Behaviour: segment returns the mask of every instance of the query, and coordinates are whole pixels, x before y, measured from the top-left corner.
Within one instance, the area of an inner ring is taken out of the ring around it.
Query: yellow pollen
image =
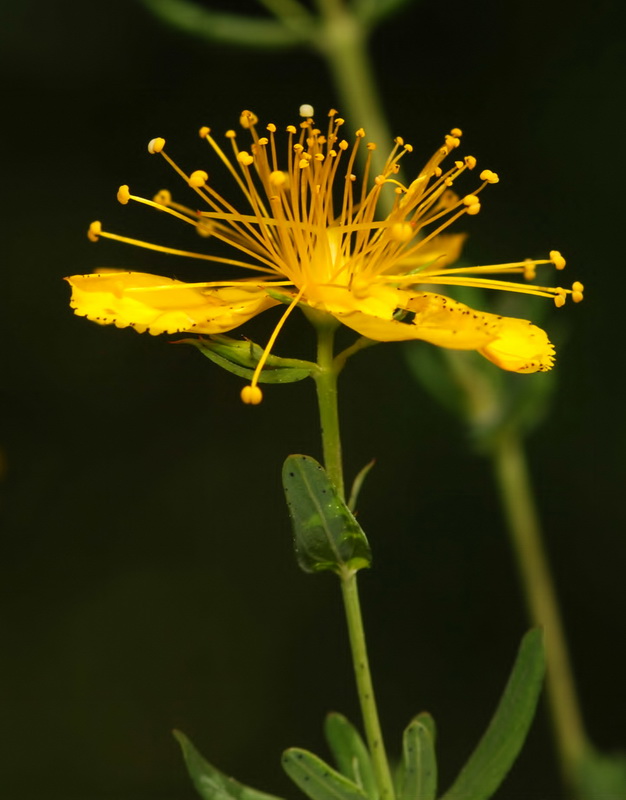
[[[206,126],[202,126],[199,130],[199,136],[202,138],[206,138],[206,136],[210,134],[211,129],[210,128]]]
[[[525,259],[524,264],[524,278],[527,280],[533,280],[536,276],[536,266],[535,262],[531,259]]]
[[[297,131],[296,127],[293,125],[289,125],[286,127],[286,131],[291,134],[295,134]]]
[[[413,146],[410,144],[405,144],[404,147],[405,151],[409,153],[412,153],[413,151]]]
[[[445,141],[446,147],[451,150],[459,146],[460,144],[460,139],[457,137],[449,135],[445,135]]]
[[[284,186],[287,181],[287,175],[282,171],[277,170],[270,173],[269,179],[271,185],[277,188]]]
[[[267,130],[272,133],[275,133],[277,129],[276,125],[273,123],[268,123],[268,125],[266,127]]]
[[[262,146],[266,146],[269,142],[269,140],[267,137],[263,137],[258,140],[258,145]]]
[[[102,229],[102,225],[100,221],[93,221],[89,227],[87,235],[90,241],[97,242],[101,233]]]
[[[345,119],[340,117],[337,117],[335,121],[336,125],[339,126],[345,124]]]
[[[404,141],[402,137],[398,136],[396,137],[395,137],[394,141],[397,145],[402,146],[404,145]]]
[[[248,110],[243,110],[240,116],[240,124],[244,129],[248,129],[258,123],[258,118],[253,112]]]
[[[466,156],[464,160],[466,165],[469,170],[474,169],[476,165],[476,158],[470,155]]]
[[[237,155],[237,159],[239,163],[245,166],[250,166],[254,160],[252,156],[246,151],[240,151]]]
[[[169,206],[172,200],[171,192],[169,190],[163,189],[153,196],[153,202],[154,202],[160,205]]]
[[[165,138],[157,137],[152,139],[148,144],[148,149],[149,153],[153,154],[160,153],[163,149],[165,145]]]
[[[325,157],[323,153],[318,153],[314,155],[314,160],[320,162],[324,161]]]
[[[485,181],[491,184],[495,184],[499,182],[499,177],[496,173],[492,171],[487,169],[482,171],[479,176],[481,180]]]
[[[555,290],[560,293],[554,295],[554,302],[557,308],[563,307],[566,301],[566,294],[565,290],[561,289],[557,289]]]
[[[349,145],[349,143],[345,140],[341,140],[338,145],[339,149],[344,150],[344,151],[348,149]]]
[[[261,403],[264,395],[258,385],[246,385],[241,391],[240,398],[246,404],[253,405],[257,405]]]
[[[195,170],[189,177],[188,182],[191,188],[201,188],[205,186],[208,180],[208,175],[206,171],[200,170]]]
[[[466,212],[467,214],[472,216],[478,214],[481,209],[481,205],[480,202],[477,202],[472,204],[467,207]]]
[[[566,265],[566,261],[563,257],[560,252],[555,250],[551,250],[549,254],[550,259],[554,265],[557,270],[562,270]]]
[[[117,199],[120,204],[128,204],[130,197],[129,185],[123,185],[119,187],[117,194]]]
[[[463,198],[462,202],[467,206],[471,206],[480,202],[479,198],[476,195],[472,194],[468,194]]]
[[[355,136],[358,138],[364,138],[365,136],[365,131],[363,128],[359,128],[355,133]]]
[[[299,160],[298,165],[300,169],[308,168],[309,164],[309,160],[307,158],[303,158]]]
[[[434,171],[435,178],[436,177],[440,177],[442,174],[442,168],[438,166],[437,166]]]
[[[233,129],[229,129],[224,134],[226,138],[232,139],[236,138],[236,133]]]
[[[461,137],[462,135],[462,130],[457,127],[451,129],[450,134],[455,137]]]
[[[372,142],[369,142],[367,145],[367,149],[371,151],[375,150],[377,146],[376,147],[376,143]]]
[[[573,302],[577,303],[583,300],[584,285],[580,282],[577,281],[572,284],[572,298]]]

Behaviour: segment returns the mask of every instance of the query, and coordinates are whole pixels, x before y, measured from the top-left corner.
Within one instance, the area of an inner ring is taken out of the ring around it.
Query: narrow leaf
[[[302,569],[306,572],[356,570],[371,565],[371,553],[366,536],[320,464],[310,457],[302,455],[292,455],[286,459],[283,469],[283,484],[292,524],[297,558]]]
[[[263,349],[253,342],[247,341],[239,341],[225,337],[212,337],[211,339],[195,338],[179,340],[179,343],[189,344],[195,347],[204,355],[219,366],[236,375],[251,380],[254,374],[255,368],[263,353]],[[299,381],[309,377],[316,368],[315,363],[293,359],[284,359],[270,354],[257,380],[262,383],[287,383]]]
[[[377,800],[378,793],[369,752],[359,732],[346,717],[334,711],[326,717],[325,726],[325,735],[339,771],[354,783],[372,800]]]
[[[204,800],[280,800],[280,798],[246,786],[227,776],[218,770],[205,760],[186,736],[179,731],[174,731],[174,735],[181,747],[188,771],[195,788]]]
[[[434,747],[433,728],[419,717],[410,723],[404,731],[403,742],[403,752],[399,793],[398,800],[435,800],[437,784],[437,767]]]
[[[290,748],[283,754],[282,761],[283,768],[296,785],[312,800],[363,800],[367,797],[358,785],[342,775],[312,753],[298,748]]]
[[[514,762],[525,739],[534,715],[541,689],[545,670],[545,660],[541,629],[533,629],[526,634],[522,641],[514,667],[495,713],[485,733],[450,789],[445,794],[441,800],[485,800],[493,795],[504,779]]]
[[[144,4],[160,19],[165,23],[184,32],[203,39],[229,44],[257,48],[280,48],[296,46],[306,40],[295,31],[294,26],[289,27],[275,19],[212,11],[188,0],[143,0]]]

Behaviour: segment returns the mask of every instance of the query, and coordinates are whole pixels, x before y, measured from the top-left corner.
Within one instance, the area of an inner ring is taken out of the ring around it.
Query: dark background
[[[294,121],[301,101],[324,110],[339,103],[323,63],[308,52],[246,52],[194,41],[161,26],[136,2],[112,0],[105,4],[25,0],[1,8],[2,142],[2,447],[0,796],[5,800],[183,800],[194,796],[169,730],[180,726],[220,768],[266,791],[296,797],[278,762],[282,748],[295,744],[326,754],[321,734],[323,715],[335,708],[358,720],[338,591],[333,578],[303,576],[295,566],[278,476],[283,457],[291,451],[320,456],[312,385],[305,383],[269,389],[260,408],[243,407],[237,398],[241,383],[190,349],[126,331],[98,327],[70,314],[63,276],[109,266],[131,266],[170,275],[181,266],[108,241],[92,246],[83,233],[93,218],[132,236],[144,235],[152,222],[142,209],[118,207],[114,193],[121,182],[147,196],[176,179],[145,152],[150,137],[164,135],[183,162],[204,166],[197,128],[206,123],[221,133],[247,108],[280,125]],[[588,726],[595,743],[607,751],[626,746],[624,437],[623,224],[624,40],[616,2],[425,2],[386,22],[372,43],[391,129],[415,144],[417,166],[453,125],[464,128],[466,148],[502,176],[473,224],[468,253],[488,264],[560,249],[568,258],[568,275],[587,286],[586,303],[550,313],[545,325],[561,341],[553,416],[531,439],[529,451]],[[347,474],[352,475],[374,455],[378,461],[362,498],[360,518],[374,545],[376,567],[360,581],[388,749],[398,753],[401,729],[417,710],[429,709],[438,721],[442,784],[450,782],[488,720],[527,624],[488,462],[470,450],[463,431],[410,377],[401,346],[389,345],[356,356],[343,380],[342,403]],[[501,796],[519,800],[561,798],[544,708]],[[279,354],[310,356],[312,334],[303,320],[293,320],[278,346]],[[264,342],[276,316],[251,323],[245,333]],[[255,11],[253,2],[221,5]]]

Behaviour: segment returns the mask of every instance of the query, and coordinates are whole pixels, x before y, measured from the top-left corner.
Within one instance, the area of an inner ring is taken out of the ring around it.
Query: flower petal
[[[186,332],[211,334],[225,332],[242,324],[252,317],[277,303],[261,288],[253,285],[237,284],[232,286],[199,288],[187,286],[184,282],[151,274],[135,272],[107,271],[95,274],[71,276],[67,279],[72,288],[71,305],[77,315],[85,317],[100,324],[114,324],[118,327],[132,327],[139,332],[148,332],[152,334]]]
[[[506,370],[526,373],[549,370],[554,362],[554,348],[544,331],[526,320],[504,317],[474,310],[464,304],[434,293],[422,293],[414,295],[404,292],[403,305],[399,310],[405,314],[404,318],[390,320],[358,312],[336,315],[342,323],[369,338],[380,341],[398,341],[415,339],[427,341],[438,346],[454,349],[475,350],[501,368]]]
[[[461,303],[444,296],[432,293],[412,294],[408,292],[399,292],[401,304],[397,311],[405,313],[404,318],[388,319],[356,312],[342,315],[336,314],[340,321],[365,336],[380,341],[398,341],[416,339],[427,341],[436,345],[456,349],[477,349],[487,345],[497,337],[502,318],[495,315],[476,311]]]
[[[501,327],[497,338],[478,351],[486,358],[501,368],[507,370],[522,373],[530,373],[550,370],[554,363],[554,348],[545,332],[528,321],[514,318],[503,318]]]
[[[452,264],[460,258],[463,246],[468,234],[459,233],[457,234],[441,234],[428,241],[424,245],[419,247],[414,254],[406,258],[401,258],[399,263],[391,268],[395,271],[408,273],[423,265],[432,265],[432,269],[439,270]],[[428,267],[423,271],[428,273]]]

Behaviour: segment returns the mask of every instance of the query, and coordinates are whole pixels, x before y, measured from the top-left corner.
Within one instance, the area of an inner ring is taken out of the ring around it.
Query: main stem
[[[521,441],[518,434],[508,430],[499,436],[492,451],[496,475],[508,520],[508,525],[520,572],[531,620],[544,628],[547,659],[547,695],[557,747],[564,777],[570,785],[575,781],[575,771],[588,746],[578,702],[564,633],[555,592],[540,532],[540,527]]]
[[[394,800],[393,784],[385,749],[372,682],[358,591],[356,571],[346,570],[340,575],[344,605],[358,695],[366,737],[381,800]],[[344,494],[343,474],[337,398],[337,381],[341,366],[334,358],[334,343],[335,325],[316,325],[318,337],[318,363],[319,371],[315,378],[320,416],[325,467],[330,478],[343,498]]]

